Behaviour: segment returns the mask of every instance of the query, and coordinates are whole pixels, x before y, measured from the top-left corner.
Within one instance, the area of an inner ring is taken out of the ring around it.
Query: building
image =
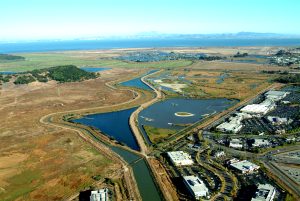
[[[242,128],[243,127],[242,120],[247,119],[253,117],[249,114],[245,113],[236,113],[235,116],[230,117],[228,120],[228,122],[225,122],[216,127],[216,129],[222,132],[227,132],[238,133]]]
[[[254,147],[267,147],[271,144],[270,143],[268,140],[264,139],[254,139],[254,143],[251,145]]]
[[[207,197],[209,196],[209,192],[207,187],[205,185],[202,180],[195,176],[184,176],[183,179],[184,179],[184,183],[188,189],[191,194],[196,198],[194,199],[199,199],[201,197]]]
[[[239,139],[232,139],[229,144],[229,147],[238,149],[242,149],[243,148],[243,144],[241,140]]]
[[[274,105],[258,104],[249,104],[251,105],[247,105],[241,109],[241,111],[249,114],[259,115],[263,115],[267,113],[273,109],[274,109]]]
[[[250,162],[246,160],[242,160],[244,161],[240,161],[229,164],[231,165],[229,166],[238,172],[244,174],[252,173],[260,168],[259,166]]]
[[[225,122],[216,127],[216,129],[222,132],[229,132],[236,133],[240,131],[242,129],[243,125],[239,123],[233,122]]]
[[[214,155],[215,158],[218,158],[226,155],[224,151],[219,151],[220,152],[216,152]]]
[[[276,125],[289,124],[293,122],[294,121],[290,119],[290,120],[287,118],[283,118],[275,116],[269,116],[267,117],[268,121],[269,121],[274,125]]]
[[[276,193],[276,189],[274,187],[269,184],[259,184],[258,188],[254,196],[251,200],[252,201],[273,201]]]
[[[172,151],[174,152],[169,152],[167,153],[170,159],[175,166],[180,166],[191,165],[193,164],[193,160],[192,160],[190,155],[189,154],[182,151]]]
[[[105,189],[94,190],[96,191],[91,191],[90,200],[91,201],[109,201],[108,190],[107,188],[103,188]]]
[[[267,92],[266,91],[265,95],[267,99],[272,99],[270,100],[276,101],[280,100],[286,97],[289,93],[290,92],[283,91],[279,91],[271,90]]]

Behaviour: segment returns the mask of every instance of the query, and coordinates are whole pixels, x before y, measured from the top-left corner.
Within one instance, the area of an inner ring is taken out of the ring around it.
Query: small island
[[[194,116],[194,114],[187,112],[177,112],[176,111],[175,116],[182,117],[189,117]]]

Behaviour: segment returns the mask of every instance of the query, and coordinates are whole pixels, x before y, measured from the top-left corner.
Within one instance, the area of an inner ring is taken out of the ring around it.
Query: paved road
[[[284,183],[284,185],[294,192],[294,195],[297,196],[297,200],[300,200],[300,186],[298,185],[292,180],[282,171],[281,170],[275,163],[271,162],[263,161],[264,166],[276,177],[282,182]]]

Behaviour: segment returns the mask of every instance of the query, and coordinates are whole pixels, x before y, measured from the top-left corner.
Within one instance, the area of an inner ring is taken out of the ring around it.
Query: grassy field
[[[92,107],[96,107],[103,106],[125,102],[134,98],[132,92],[124,90],[112,90],[105,85],[106,82],[114,80],[125,74],[129,76],[133,76],[132,70],[123,69],[123,70],[118,69],[103,73],[101,79],[97,79],[81,82],[57,84],[53,82],[45,83],[32,83],[28,85],[15,86],[11,82],[1,86],[0,108],[0,201],[27,200],[64,200],[69,196],[80,191],[89,186],[94,185],[95,181],[93,175],[104,179],[121,168],[121,164],[112,161],[100,152],[96,150],[78,136],[77,132],[43,125],[39,121],[42,116],[55,112]]]
[[[77,54],[79,53],[74,53],[62,52],[58,53],[52,52],[54,53],[35,53],[17,54],[26,58],[26,60],[22,61],[0,62],[0,71],[11,71],[18,72],[44,68],[62,65],[75,65],[79,67],[83,66],[98,67],[107,67],[130,68],[169,68],[182,67],[187,66],[192,64],[192,61],[183,60],[171,61],[149,62],[127,62],[96,55],[91,56],[85,55],[89,53]]]
[[[155,144],[156,143],[157,143],[177,132],[177,131],[172,129],[158,128],[150,126],[144,125],[144,128],[149,137],[150,141]]]

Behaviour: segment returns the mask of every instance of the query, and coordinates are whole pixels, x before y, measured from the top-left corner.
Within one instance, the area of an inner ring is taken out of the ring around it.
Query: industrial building
[[[103,188],[105,189],[94,190],[96,191],[91,191],[90,200],[91,201],[109,201],[108,190],[107,188]]]
[[[229,164],[231,165],[229,166],[238,172],[244,174],[252,173],[260,168],[259,166],[250,162],[246,160],[242,160],[244,161],[240,161]]]
[[[209,192],[207,187],[205,185],[202,180],[195,176],[184,176],[183,179],[184,179],[184,183],[188,189],[190,193],[194,196],[195,199],[199,199],[201,197],[207,197],[209,196]]]
[[[193,164],[193,160],[192,160],[190,155],[189,154],[182,151],[172,151],[174,152],[169,152],[167,153],[172,163],[176,166],[180,166],[191,165]]]
[[[269,184],[259,184],[258,188],[254,196],[251,200],[252,201],[273,201],[276,193],[276,189],[274,187]]]

